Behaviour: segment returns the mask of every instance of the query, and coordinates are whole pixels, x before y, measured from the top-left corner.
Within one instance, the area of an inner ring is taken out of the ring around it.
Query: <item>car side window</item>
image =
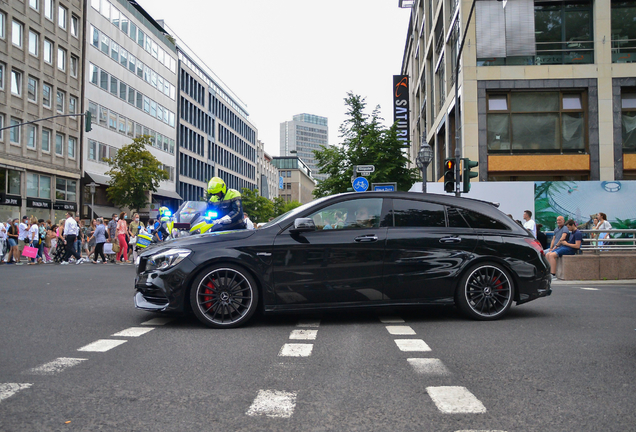
[[[371,198],[369,199],[357,199],[334,204],[324,208],[308,216],[313,219],[316,226],[316,230],[347,229],[354,229],[379,227],[382,208],[382,198]]]
[[[422,201],[399,199],[393,199],[393,206],[394,222],[396,227],[446,227],[446,222],[444,206],[443,205]]]
[[[464,209],[458,209],[459,211],[469,224],[471,228],[476,229],[486,229],[507,230],[511,229],[504,224],[490,217],[476,212]]]
[[[447,207],[447,214],[449,225],[449,227],[456,228],[470,228],[469,224],[466,221],[462,215],[459,208],[454,207]]]

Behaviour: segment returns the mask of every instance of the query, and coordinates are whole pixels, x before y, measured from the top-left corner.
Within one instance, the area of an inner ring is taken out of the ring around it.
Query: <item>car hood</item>
[[[143,251],[139,256],[145,256],[157,253],[162,250],[173,248],[188,248],[196,245],[241,240],[248,238],[255,234],[255,230],[248,230],[240,230],[220,231],[211,233],[207,233],[169,240],[152,246]]]

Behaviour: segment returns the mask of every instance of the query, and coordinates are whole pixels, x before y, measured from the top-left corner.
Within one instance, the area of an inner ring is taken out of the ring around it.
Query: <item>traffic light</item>
[[[463,187],[462,193],[468,193],[471,187],[470,183],[470,179],[473,178],[478,177],[478,172],[471,172],[471,169],[476,167],[479,165],[477,161],[472,161],[467,158],[463,158],[463,171],[462,175]]]
[[[455,192],[455,182],[456,184],[455,175],[455,159],[446,159],[444,163],[444,188],[445,192]]]
[[[88,132],[92,130],[92,114],[90,111],[86,111],[85,114],[85,131]]]

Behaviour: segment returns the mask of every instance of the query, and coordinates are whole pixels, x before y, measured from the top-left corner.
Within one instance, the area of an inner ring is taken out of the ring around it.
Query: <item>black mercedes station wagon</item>
[[[319,199],[290,211],[256,230],[240,230],[197,235],[164,242],[145,250],[138,259],[134,301],[138,309],[160,312],[193,312],[202,323],[213,328],[231,328],[245,324],[259,307],[266,313],[342,308],[381,307],[433,304],[455,304],[465,315],[478,320],[493,320],[503,317],[514,302],[521,304],[551,294],[549,267],[540,244],[531,234],[488,202],[440,195],[399,192],[366,192],[342,194]]]

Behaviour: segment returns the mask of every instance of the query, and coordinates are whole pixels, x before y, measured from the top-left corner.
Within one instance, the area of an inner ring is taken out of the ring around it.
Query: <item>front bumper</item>
[[[134,304],[137,309],[156,312],[170,311],[179,312],[183,312],[189,309],[187,295],[189,285],[196,266],[187,257],[176,266],[165,271],[154,271],[144,272],[145,264],[142,260],[137,268],[137,274],[135,280],[135,287]]]

